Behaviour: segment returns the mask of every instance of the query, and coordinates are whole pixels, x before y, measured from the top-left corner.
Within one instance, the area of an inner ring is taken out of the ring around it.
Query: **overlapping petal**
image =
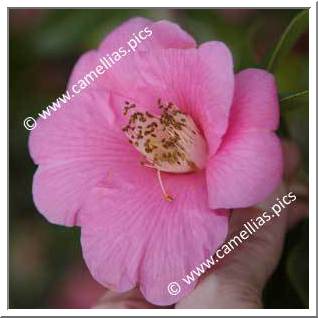
[[[197,49],[190,49],[186,50],[172,49],[143,52],[137,55],[135,59],[138,66],[139,73],[139,77],[133,92],[133,100],[148,108],[152,112],[158,112],[157,105],[157,100],[160,99],[165,102],[171,102],[175,104],[183,111],[190,115],[200,127],[206,138],[209,148],[210,154],[213,154],[219,146],[222,137],[226,131],[228,126],[229,114],[234,92],[234,80],[233,63],[231,53],[223,43],[214,41],[206,43]]]
[[[106,88],[111,91],[124,96],[129,97],[135,86],[138,75],[138,69],[134,62],[134,55],[141,51],[147,51],[159,49],[174,48],[184,49],[189,48],[194,48],[196,44],[195,40],[187,33],[176,24],[168,21],[163,21],[153,22],[145,18],[138,17],[129,20],[118,27],[105,38],[97,50],[93,50],[86,53],[79,59],[72,72],[68,85],[69,89],[86,75],[95,70],[96,66],[100,64],[102,65],[100,59],[103,58],[107,59],[110,66],[105,73],[101,75],[95,80],[91,82],[90,88]],[[148,26],[148,38],[143,33],[144,40],[137,42],[135,36],[145,29]],[[125,55],[120,52],[121,58],[113,59],[114,63],[110,62],[109,58],[115,52],[121,50],[126,51]],[[133,39],[138,45],[134,51],[129,47],[128,42]],[[96,75],[91,75],[94,79]]]
[[[210,207],[215,208],[235,208],[251,206],[266,198],[278,185],[282,175],[282,154],[279,139],[272,131],[277,128],[279,119],[277,91],[273,76],[266,71],[250,69],[243,71],[236,76],[234,101],[231,110],[229,128],[220,148],[214,157],[210,157],[207,169],[207,178]]]

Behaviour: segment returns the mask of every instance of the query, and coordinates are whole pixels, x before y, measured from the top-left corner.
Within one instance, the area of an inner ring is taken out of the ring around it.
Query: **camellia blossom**
[[[51,223],[81,227],[81,241],[84,258],[93,277],[107,288],[122,292],[138,287],[148,301],[162,306],[175,303],[195,287],[195,282],[187,286],[183,285],[180,294],[171,296],[166,288],[170,282],[179,281],[206,259],[224,242],[228,229],[229,209],[247,207],[263,201],[278,185],[282,174],[282,157],[280,143],[274,131],[279,127],[279,109],[276,84],[272,75],[261,69],[246,69],[234,75],[232,55],[224,43],[216,41],[208,42],[198,46],[193,38],[177,25],[167,21],[153,22],[143,18],[134,18],[121,25],[104,39],[98,49],[85,53],[75,65],[68,85],[69,89],[98,64],[101,57],[118,49],[134,34],[148,27],[153,35],[138,45],[137,49],[116,63],[92,84],[46,120],[40,119],[36,129],[31,132],[29,143],[30,153],[38,168],[33,179],[33,198],[38,209]]]

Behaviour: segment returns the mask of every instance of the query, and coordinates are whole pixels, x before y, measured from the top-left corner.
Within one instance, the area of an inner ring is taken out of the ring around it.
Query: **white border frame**
[[[245,0],[240,2],[233,0],[223,0],[220,5],[219,1],[214,2],[201,0],[160,0],[160,7],[194,7],[210,7],[217,8],[236,7],[245,8],[249,7],[262,8],[271,7],[275,8],[310,7],[310,17],[309,28],[310,32],[309,57],[310,64],[309,75],[310,82],[309,86],[310,92],[309,105],[310,109],[309,128],[309,152],[310,156],[309,163],[310,174],[309,178],[310,186],[309,204],[310,208],[309,237],[310,252],[309,259],[309,273],[310,277],[309,284],[309,309],[278,309],[188,309],[110,309],[7,309],[8,294],[7,283],[8,273],[7,262],[1,261],[0,266],[1,283],[0,290],[0,315],[13,316],[101,316],[159,316],[163,315],[180,316],[189,316],[193,315],[202,316],[316,316],[316,310],[316,2],[307,0],[299,1],[292,0],[288,1],[277,0],[257,1]],[[48,7],[52,8],[57,7],[103,7],[107,8],[116,7],[154,7],[158,5],[142,0],[136,0],[132,2],[128,0],[110,0],[106,1],[94,0],[44,0],[3,0],[0,4],[0,38],[6,49],[2,46],[0,63],[2,72],[0,78],[1,116],[3,124],[0,128],[0,144],[2,149],[7,149],[8,131],[8,125],[6,119],[8,118],[7,107],[9,97],[7,92],[8,84],[7,72],[9,71],[7,63],[8,43],[7,35],[8,29],[7,12],[8,8]],[[9,190],[7,182],[8,172],[8,157],[1,156],[1,198],[2,212],[0,226],[0,243],[3,260],[8,257],[8,216],[5,212],[8,206],[7,194]]]

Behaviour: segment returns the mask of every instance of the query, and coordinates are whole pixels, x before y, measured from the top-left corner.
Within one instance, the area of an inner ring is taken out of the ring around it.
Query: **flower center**
[[[177,106],[172,103],[165,104],[158,100],[158,106],[160,111],[160,115],[156,116],[148,112],[133,111],[137,105],[127,102],[124,108],[124,115],[129,117],[128,123],[123,129],[130,142],[139,152],[143,154],[147,162],[142,165],[157,169],[160,185],[163,187],[162,181],[160,175],[160,171],[172,173],[186,173],[205,168],[207,153],[205,141],[198,128],[190,116],[182,112]]]

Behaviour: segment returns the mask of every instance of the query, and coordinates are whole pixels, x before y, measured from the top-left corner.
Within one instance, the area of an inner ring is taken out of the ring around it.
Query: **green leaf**
[[[267,64],[266,69],[271,72],[275,69],[279,62],[285,57],[288,52],[294,45],[299,38],[308,28],[308,21],[309,16],[307,8],[295,16],[289,24],[282,35],[272,53]]]
[[[307,96],[308,99],[309,91],[310,90],[305,90],[300,92],[294,93],[284,96],[280,99],[280,104],[286,104],[290,103],[296,99]]]

